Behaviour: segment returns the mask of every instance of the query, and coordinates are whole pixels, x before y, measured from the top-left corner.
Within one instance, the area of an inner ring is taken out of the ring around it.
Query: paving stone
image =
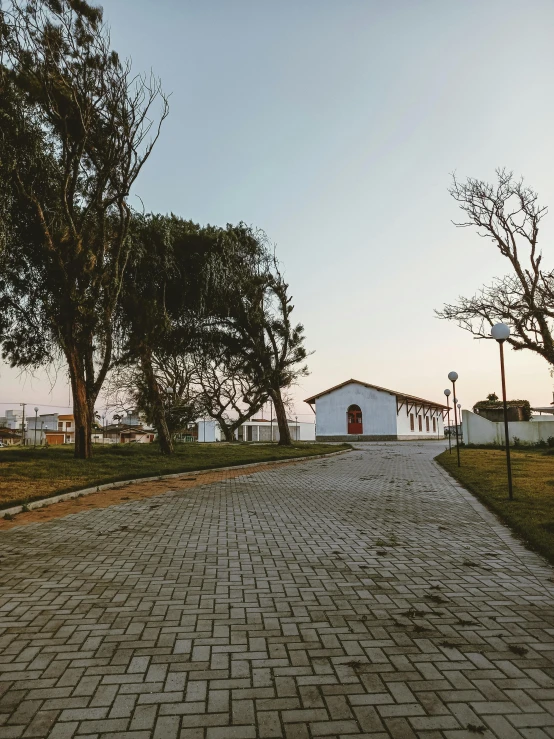
[[[177,481],[168,482],[168,492],[152,500],[136,501],[3,532],[0,541],[0,738],[97,739],[313,739],[326,736],[335,739],[464,739],[476,735],[467,725],[483,725],[491,739],[554,739],[554,596],[552,568],[521,545],[483,506],[432,461],[445,443],[432,442],[355,444],[355,450],[339,457],[295,463],[199,486],[180,494]],[[509,650],[515,644],[529,649],[523,656]]]

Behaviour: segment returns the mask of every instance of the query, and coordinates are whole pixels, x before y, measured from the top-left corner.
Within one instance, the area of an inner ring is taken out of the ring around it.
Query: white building
[[[23,421],[23,414],[21,410],[6,410],[4,416],[0,416],[0,427],[9,429],[14,430],[21,430]],[[25,422],[28,420],[26,416]]]
[[[25,445],[40,445],[47,443],[50,445],[56,445],[74,443],[75,430],[74,419],[72,414],[47,413],[36,416],[31,414],[26,419],[26,424],[27,428],[25,438]]]
[[[262,418],[260,419],[251,419],[243,424],[237,431],[236,438],[241,441],[279,441],[280,436],[276,419],[271,420]],[[293,441],[315,441],[315,423],[299,422],[288,419],[288,425],[290,429],[291,437]]]
[[[242,441],[262,442],[279,441],[278,421],[260,418],[247,420],[235,432],[235,439]],[[218,424],[215,420],[208,418],[197,420],[198,442],[210,442],[223,441],[224,437]],[[315,441],[315,423],[297,422],[289,419],[288,423],[291,433],[292,440],[309,441]]]
[[[223,437],[219,424],[213,419],[209,418],[202,418],[197,421],[197,438],[198,442],[212,442],[221,441]]]
[[[316,441],[353,441],[431,439],[444,438],[443,413],[447,410],[445,405],[359,381],[351,379],[309,398],[304,401],[316,409]]]

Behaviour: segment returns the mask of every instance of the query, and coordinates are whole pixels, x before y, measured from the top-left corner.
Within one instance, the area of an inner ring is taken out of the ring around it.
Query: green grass
[[[37,449],[15,447],[0,449],[0,509],[61,493],[111,482],[175,473],[315,455],[338,451],[350,445],[303,444],[298,443],[291,447],[281,447],[276,444],[206,444],[190,443],[177,445],[174,455],[166,458],[160,454],[157,445],[145,445],[139,444],[100,446],[95,448],[92,460],[78,460],[73,457],[74,447],[69,445]]]
[[[450,455],[447,450],[435,459],[466,488],[476,495],[488,508],[494,512],[531,548],[540,553],[554,564],[554,456],[545,454],[542,450],[511,450],[514,501],[508,499],[506,456],[503,450],[461,448],[461,467],[457,468],[455,451]]]

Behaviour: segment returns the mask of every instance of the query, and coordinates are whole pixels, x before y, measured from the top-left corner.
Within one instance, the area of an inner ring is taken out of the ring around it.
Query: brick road
[[[296,464],[12,530],[0,535],[0,737],[176,739],[325,738],[464,739],[477,737],[545,739],[554,737],[554,586],[552,568],[517,543],[499,523],[431,461],[443,444],[427,443],[362,444],[345,456]]]

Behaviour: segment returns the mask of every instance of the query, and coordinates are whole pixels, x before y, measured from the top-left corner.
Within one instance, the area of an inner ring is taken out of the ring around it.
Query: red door
[[[363,434],[362,413],[360,408],[356,405],[352,405],[348,408],[347,415],[347,422],[348,434],[354,434],[359,435]]]

